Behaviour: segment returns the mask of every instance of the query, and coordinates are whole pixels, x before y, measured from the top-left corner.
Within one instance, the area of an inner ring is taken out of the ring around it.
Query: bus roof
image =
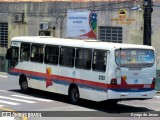
[[[63,46],[78,47],[89,48],[100,49],[104,49],[108,50],[111,49],[128,48],[132,48],[149,49],[155,49],[151,46],[141,45],[129,44],[119,43],[103,42],[96,40],[80,39],[72,39],[56,38],[48,36],[22,36],[20,37],[16,37],[12,38],[11,42],[12,41],[23,42],[38,43],[41,44],[58,45]]]

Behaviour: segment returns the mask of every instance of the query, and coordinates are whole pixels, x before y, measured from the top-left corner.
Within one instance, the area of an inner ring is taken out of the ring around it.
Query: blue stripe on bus
[[[77,84],[80,88],[89,89],[89,90],[93,90],[101,92],[107,92],[107,90],[111,90],[117,92],[146,92],[154,90],[153,88],[146,88],[148,89],[144,88],[140,88],[136,90],[132,90],[131,88],[123,89],[125,88],[119,89],[112,89],[114,88],[111,89],[107,88],[103,88],[89,85],[81,84]],[[58,84],[68,86],[72,83],[67,81],[56,79],[51,79],[53,83],[54,82],[56,84]],[[41,81],[46,79],[46,77],[43,77],[31,75],[25,75],[28,77],[35,80],[41,80]],[[20,73],[12,72],[8,73],[15,76],[20,75]]]

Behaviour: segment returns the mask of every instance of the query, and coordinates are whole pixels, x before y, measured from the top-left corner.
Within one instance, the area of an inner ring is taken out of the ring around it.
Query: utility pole
[[[152,33],[151,22],[151,18],[152,20],[151,16],[153,11],[152,4],[152,0],[143,0],[143,4],[144,12],[143,16],[144,20],[144,26],[143,39],[143,43],[144,45],[148,45],[151,46],[151,33],[152,35],[151,31]]]

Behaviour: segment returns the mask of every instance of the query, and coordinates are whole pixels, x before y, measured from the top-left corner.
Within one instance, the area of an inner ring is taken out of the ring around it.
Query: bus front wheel
[[[73,104],[77,104],[79,100],[79,92],[77,87],[74,86],[70,88],[69,93],[69,98],[71,103]]]
[[[28,94],[29,92],[28,83],[26,77],[21,77],[20,80],[20,86],[22,93]]]

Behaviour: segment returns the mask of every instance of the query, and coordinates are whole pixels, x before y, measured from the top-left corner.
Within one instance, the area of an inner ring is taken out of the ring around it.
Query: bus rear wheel
[[[20,86],[22,93],[28,94],[29,93],[29,89],[27,79],[25,77],[21,77],[20,80]]]
[[[79,101],[79,92],[77,87],[74,86],[70,88],[69,93],[69,98],[71,103],[73,104],[77,104]]]

